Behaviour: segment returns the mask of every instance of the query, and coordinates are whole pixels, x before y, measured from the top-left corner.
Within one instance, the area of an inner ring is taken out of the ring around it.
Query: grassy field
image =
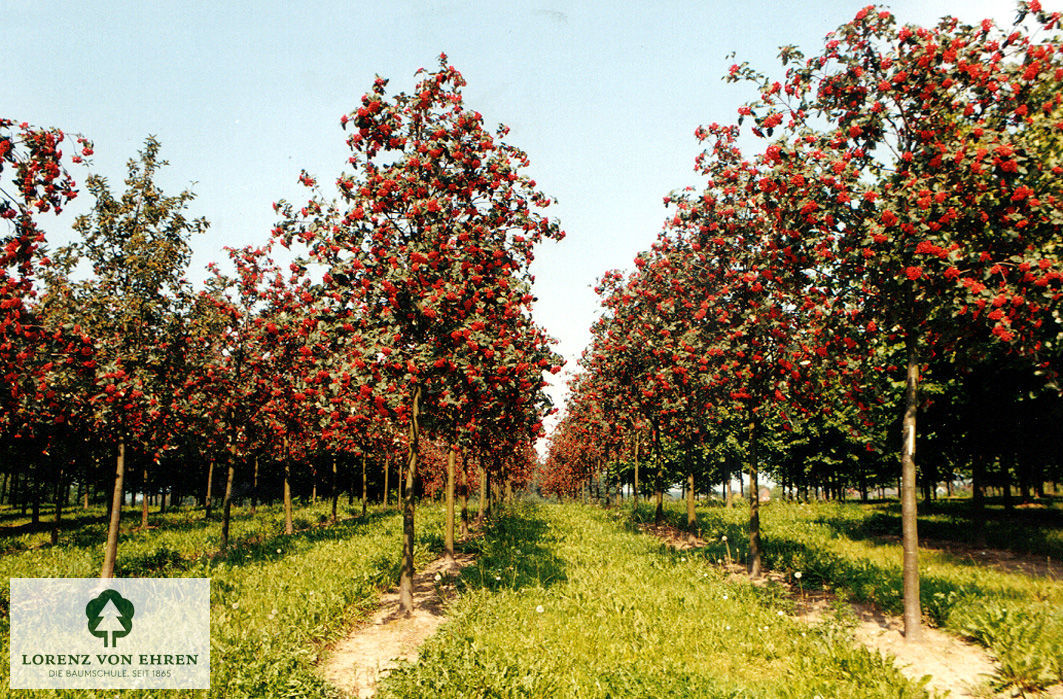
[[[502,512],[467,549],[479,554],[478,562],[462,574],[451,620],[423,649],[420,661],[393,674],[381,690],[386,697],[927,697],[924,687],[901,676],[886,659],[851,642],[844,613],[812,626],[793,620],[794,600],[780,585],[757,586],[725,576],[720,560],[745,557],[745,508],[701,507],[698,512],[705,548],[679,553],[636,529],[637,520],[652,518],[651,510],[539,504],[514,506]],[[335,692],[321,680],[316,666],[325,647],[374,606],[377,591],[397,579],[401,522],[396,512],[374,509],[364,519],[346,511],[338,524],[329,525],[327,502],[296,511],[297,534],[285,537],[280,508],[261,508],[255,517],[241,511],[233,522],[234,547],[219,554],[220,523],[204,521],[201,510],[152,515],[153,529],[124,531],[118,567],[122,576],[211,577],[211,691],[121,692],[121,696],[227,697],[330,697]],[[1001,660],[998,688],[1026,692],[1061,681],[1063,662],[1063,582],[988,569],[964,557],[924,550],[921,560],[923,605],[929,622],[982,642]],[[768,566],[791,576],[800,570],[803,586],[827,586],[851,599],[868,601],[894,613],[900,609],[900,547],[889,538],[896,517],[890,506],[772,503],[763,509],[765,558]],[[100,512],[77,512],[66,523],[60,546],[47,546],[47,531],[30,533],[16,513],[0,512],[7,534],[0,533],[0,572],[7,577],[93,577],[102,559]],[[1007,540],[1009,523],[991,523],[985,534],[1021,551],[1054,552],[1059,533],[1051,513],[1039,513],[1040,522],[1027,523],[1027,541]],[[441,507],[427,503],[418,510],[419,565],[441,551]],[[923,531],[945,540],[964,533],[961,517],[946,505],[927,513]],[[42,690],[17,696],[115,697],[114,691],[56,693]],[[686,520],[678,506],[667,514],[677,524]],[[7,663],[1,664],[0,686],[6,687]],[[1,586],[0,603],[7,607],[8,586]],[[6,613],[0,623],[6,654]],[[139,523],[139,515],[130,511],[126,522]]]
[[[841,625],[831,622],[811,627],[791,619],[792,602],[777,589],[726,581],[722,569],[709,559],[664,550],[656,539],[628,530],[625,512],[576,505],[513,508],[489,528],[478,565],[462,574],[464,593],[453,609],[453,619],[423,647],[420,661],[388,678],[382,697],[815,697],[925,697],[921,687],[903,678],[885,659],[851,643]]]
[[[180,577],[211,577],[211,691],[122,691],[121,697],[320,697],[334,694],[318,676],[316,665],[324,646],[375,604],[378,590],[396,580],[400,553],[401,517],[392,511],[372,510],[365,519],[348,515],[337,524],[326,526],[329,504],[297,510],[295,536],[284,536],[281,508],[261,508],[255,517],[243,512],[232,522],[235,545],[224,555],[219,555],[220,522],[204,522],[202,511],[184,511],[152,516],[153,530],[127,532],[120,542],[118,574],[122,576]],[[95,577],[102,560],[101,523],[88,519],[65,533],[63,546],[26,549],[25,533],[0,542],[8,552],[0,558],[0,575],[4,576],[0,602],[7,612],[9,588],[5,581],[13,577]],[[430,507],[420,509],[418,559],[420,565],[430,560],[441,547],[441,509]],[[115,697],[115,691],[39,691],[18,691],[18,697]],[[7,613],[1,621],[2,657],[8,656]],[[7,688],[9,665],[0,663],[0,687]],[[130,512],[125,521],[139,523],[139,513]]]
[[[920,550],[921,600],[927,622],[981,642],[996,656],[1002,668],[993,683],[1001,690],[1031,691],[1063,681],[1063,581],[994,569],[974,558],[931,549]],[[872,603],[885,611],[899,614],[902,606],[901,548],[896,539],[900,526],[895,504],[871,506],[832,503],[802,504],[774,502],[762,509],[764,560],[770,568],[792,574],[800,570],[804,585],[824,585],[855,600]],[[698,509],[699,527],[709,545],[699,553],[710,560],[723,560],[729,553],[742,562],[747,554],[746,507],[707,507]],[[986,540],[1019,552],[1051,556],[1059,545],[1058,512],[1041,511],[1021,529],[1011,520],[993,519],[986,526]],[[971,528],[952,505],[937,506],[920,518],[920,535],[968,544]],[[674,524],[685,523],[685,510],[669,509],[669,517]],[[636,517],[651,520],[652,511],[641,510]]]

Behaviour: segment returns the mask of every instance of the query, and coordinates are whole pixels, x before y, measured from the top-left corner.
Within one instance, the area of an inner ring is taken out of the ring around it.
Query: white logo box
[[[210,580],[206,578],[157,579],[153,578],[11,578],[10,583],[10,689],[128,689],[208,689],[210,685]]]

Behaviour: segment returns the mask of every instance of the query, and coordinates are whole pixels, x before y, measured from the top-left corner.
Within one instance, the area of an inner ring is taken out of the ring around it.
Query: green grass
[[[327,521],[329,505],[322,503],[296,512],[297,534],[285,537],[281,508],[260,508],[256,517],[243,513],[233,523],[234,546],[224,555],[219,555],[220,522],[203,522],[201,512],[176,512],[151,518],[160,527],[143,532],[127,531],[120,542],[118,568],[120,576],[211,577],[211,690],[122,691],[122,697],[326,697],[336,695],[319,677],[315,666],[326,644],[344,632],[353,621],[375,604],[377,591],[397,579],[401,544],[401,517],[392,511],[372,510],[367,518],[347,518],[332,526],[310,526]],[[0,556],[0,574],[7,577],[96,577],[102,558],[102,526],[97,522],[73,529],[64,536],[65,545],[26,550]],[[419,508],[417,562],[426,563],[441,546],[441,508],[431,506]],[[115,691],[68,691],[41,690],[18,692],[25,697],[114,697]],[[9,654],[6,613],[0,623],[0,658]],[[0,686],[7,687],[8,663],[0,663]],[[0,604],[7,610],[9,589],[6,583],[0,589]],[[127,521],[140,522],[133,514]]]
[[[999,689],[1032,691],[1063,681],[1063,582],[1001,571],[946,552],[924,549],[920,551],[921,602],[927,622],[982,642],[997,658],[1002,666],[993,684]],[[761,509],[764,561],[770,569],[801,573],[803,585],[822,585],[842,591],[855,600],[869,602],[890,613],[899,614],[902,608],[901,544],[874,536],[900,533],[884,529],[882,507],[832,503],[804,504],[773,502]],[[729,510],[721,507],[701,507],[697,513],[703,537],[710,542],[703,554],[716,561],[727,556],[722,537],[726,536],[732,553],[741,562],[748,553],[746,526],[749,513],[743,505]],[[920,530],[935,530],[937,539],[951,531],[960,542],[964,530],[947,519],[948,513],[931,512],[927,526],[920,520]],[[1038,542],[1053,541],[1059,534],[1049,526],[1024,532],[1031,539]],[[668,511],[674,524],[685,523],[685,513],[676,508]],[[641,517],[653,517],[648,510],[639,512]],[[997,523],[999,533],[1008,525]],[[1013,549],[1024,545],[1014,541]]]
[[[888,660],[851,642],[843,616],[811,627],[790,618],[793,602],[784,589],[726,580],[718,562],[728,553],[720,538],[727,535],[730,555],[741,561],[746,554],[745,509],[702,506],[698,523],[710,545],[696,552],[677,553],[633,529],[631,511],[575,505],[518,506],[503,511],[469,547],[480,556],[460,577],[462,596],[453,604],[451,621],[423,647],[420,661],[393,674],[381,690],[386,697],[921,697],[927,690],[901,676]],[[193,510],[152,515],[153,530],[133,531],[139,513],[128,513],[119,552],[121,576],[211,577],[212,689],[207,691],[121,692],[122,697],[335,697],[316,669],[323,649],[373,606],[378,588],[395,582],[402,526],[397,513],[375,509],[365,519],[349,516],[327,527],[328,502],[297,511],[297,534],[285,537],[280,507],[261,508],[255,517],[241,511],[233,521],[233,548],[219,554],[220,524]],[[929,621],[981,641],[999,657],[1002,668],[996,680],[1001,689],[1028,691],[1060,681],[1063,643],[1063,583],[986,569],[942,552],[921,552],[923,605]],[[802,585],[827,585],[892,612],[900,611],[900,545],[880,539],[893,515],[888,508],[830,504],[802,505],[774,502],[763,509],[765,559],[771,568],[802,573]],[[94,577],[102,559],[100,512],[79,520],[72,513],[58,547],[46,545],[47,531],[0,534],[0,573],[10,577]],[[441,508],[430,504],[418,508],[419,566],[441,549]],[[19,692],[19,696],[114,697],[115,691]],[[941,533],[950,531],[956,515],[945,508],[927,514]],[[1057,532],[1050,521],[1027,532],[1038,542],[1052,542]],[[7,653],[6,613],[0,621],[1,652]],[[677,524],[686,517],[678,504],[668,514]],[[8,586],[0,586],[0,605],[7,607]],[[7,663],[2,663],[0,686],[6,686]],[[647,507],[637,517],[652,517]]]
[[[835,622],[811,627],[790,618],[791,602],[776,589],[726,581],[719,567],[705,557],[671,553],[654,540],[626,529],[624,513],[577,505],[543,505],[510,509],[487,530],[478,564],[462,573],[463,594],[452,608],[452,619],[423,647],[419,662],[391,675],[381,690],[384,697],[773,697],[925,697],[922,687],[903,678],[886,659],[853,644]]]

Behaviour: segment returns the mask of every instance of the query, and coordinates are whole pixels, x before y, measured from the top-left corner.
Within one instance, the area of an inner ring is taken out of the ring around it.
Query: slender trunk
[[[148,484],[149,476],[148,459],[144,459],[144,466],[142,472],[142,496],[141,519],[140,528],[145,531],[148,527],[148,515],[149,505]]]
[[[445,495],[446,501],[444,553],[445,558],[448,562],[453,560],[454,554],[455,510],[454,497],[455,475],[455,449],[452,445],[448,450],[447,458]]]
[[[122,491],[125,469],[125,445],[123,440],[118,443],[118,453],[116,463],[116,472],[112,500],[112,507],[109,522],[103,562],[100,578],[106,579],[113,578],[116,558],[123,493]]]
[[[384,462],[384,487],[383,504],[386,509],[389,505],[389,484],[390,462],[390,456],[386,454]]]
[[[634,504],[634,509],[638,509],[639,487],[639,460],[640,434],[637,432],[635,436],[634,455],[634,465],[633,488],[632,493]]]
[[[494,495],[492,487],[492,479],[489,471],[485,471],[485,517],[490,519],[493,513]]]
[[[762,569],[760,528],[759,514],[758,457],[758,432],[756,418],[751,416],[749,427],[749,499],[750,507],[749,530],[749,559],[746,567],[751,578],[761,577]]]
[[[211,517],[212,507],[212,493],[213,477],[215,465],[214,459],[212,458],[209,463],[208,470],[208,476],[204,504],[205,502],[205,518],[208,519]]]
[[[287,449],[285,446],[283,457],[284,461],[283,496],[283,504],[285,519],[285,526],[284,533],[291,536],[294,532],[292,506],[292,498],[290,480],[290,464],[287,453]]]
[[[25,482],[28,476],[22,475],[16,472],[14,485],[12,487],[12,504],[18,503],[20,507],[20,512],[23,517],[26,513],[27,502],[25,492]]]
[[[333,454],[331,462],[331,520],[334,524],[337,520],[338,498],[338,479],[337,460],[335,454]]]
[[[917,353],[917,341],[913,333],[906,339],[907,359],[907,381],[905,395],[905,411],[903,421],[903,433],[901,487],[903,564],[903,612],[904,634],[907,641],[921,640],[922,636],[918,562],[917,512],[915,451],[916,441],[916,422],[918,402],[919,363]]]
[[[477,525],[482,526],[484,520],[486,508],[486,501],[487,483],[486,468],[484,468],[481,460],[481,465],[479,479],[479,496],[477,520]]]
[[[462,483],[460,499],[461,505],[461,538],[465,539],[469,534],[468,494],[469,490],[467,464],[463,459],[462,479]]]
[[[62,510],[66,496],[66,491],[63,485],[64,470],[58,466],[56,476],[56,482],[54,494],[55,509],[50,538],[51,545],[58,545]]]
[[[40,467],[39,465],[33,470],[32,494],[31,525],[36,529],[40,524],[40,514],[41,488]]]
[[[366,463],[366,457],[364,453],[361,456],[361,495],[362,515],[363,519],[367,514],[367,486]]]
[[[253,476],[251,494],[251,502],[250,513],[253,515],[257,513],[258,495],[258,484],[259,462],[259,457],[255,455],[253,466]]]
[[[403,516],[403,549],[399,587],[399,614],[407,617],[412,614],[413,603],[414,550],[415,538],[414,517],[415,513],[414,502],[418,456],[419,418],[421,389],[418,385],[414,390],[411,403],[405,495],[402,506]]]
[[[725,462],[724,495],[726,502],[726,506],[729,510],[733,505],[732,467],[731,454],[725,454]]]
[[[655,492],[656,507],[655,510],[655,524],[660,525],[663,520],[663,464],[661,452],[660,437],[658,426],[653,425],[653,433],[654,447],[657,471],[656,473]]]
[[[695,479],[693,471],[689,471],[687,477],[687,482],[686,486],[687,492],[687,526],[692,532],[696,526],[695,499]]]
[[[225,490],[223,500],[223,513],[221,535],[221,549],[224,551],[228,546],[230,526],[232,497],[232,490],[234,478],[235,464],[236,459],[235,454],[230,455],[227,473]]]

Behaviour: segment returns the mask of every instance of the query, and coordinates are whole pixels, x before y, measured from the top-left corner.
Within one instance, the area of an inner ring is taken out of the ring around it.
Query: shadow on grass
[[[485,527],[481,537],[465,542],[464,551],[478,555],[476,564],[465,569],[459,579],[459,584],[466,589],[515,590],[531,587],[548,587],[566,580],[565,564],[550,547],[549,526],[535,505],[519,504],[500,511]]]
[[[1020,553],[1063,559],[1063,512],[1055,508],[1006,510],[991,503],[985,510],[985,521],[982,529],[985,546]],[[974,511],[969,501],[920,504],[918,528],[919,535],[922,539],[954,542],[960,545],[983,545],[974,543],[977,530]],[[898,537],[901,531],[901,517],[899,504],[893,503],[874,507],[875,511],[859,521],[844,517],[821,516],[813,520],[827,526],[840,535],[856,540],[872,540]]]
[[[343,540],[356,537],[375,522],[393,515],[392,511],[376,510],[366,515],[341,519],[334,523],[326,522],[308,526],[305,519],[301,528],[297,517],[297,529],[291,536],[279,531],[265,536],[259,534],[233,540],[225,551],[215,550],[204,552],[208,556],[233,567],[237,567],[282,559],[306,545],[335,540]],[[118,576],[143,576],[173,573],[187,570],[199,565],[199,557],[187,558],[176,550],[163,546],[147,552],[123,556],[121,542],[115,571]]]
[[[849,557],[821,548],[792,535],[795,531],[793,525],[776,529],[762,525],[761,540],[763,563],[767,569],[781,571],[801,571],[805,587],[825,585],[835,590],[843,590],[853,600],[872,604],[889,614],[899,614],[903,607],[901,556],[897,554],[896,565],[884,565],[861,557]],[[979,604],[1026,599],[1027,595],[1018,589],[1006,589],[989,581],[958,581],[947,576],[923,571],[920,576],[920,596],[922,609],[935,625],[943,626],[955,607],[977,599]],[[718,536],[698,552],[707,559],[713,561],[723,560],[729,552],[735,562],[743,563],[748,546],[745,526],[726,521],[711,511],[698,511],[702,526],[723,532],[727,539],[727,544]],[[842,538],[857,539],[850,535],[853,521],[838,519],[835,533]],[[974,565],[967,561],[956,558],[956,565]],[[826,523],[824,518],[815,518],[809,524]]]

